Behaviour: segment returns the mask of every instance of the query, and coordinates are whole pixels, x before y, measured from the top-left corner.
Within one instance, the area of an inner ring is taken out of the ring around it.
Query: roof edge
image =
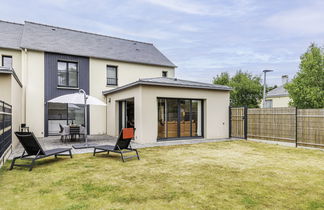
[[[2,22],[12,24],[21,25],[19,26],[24,26],[24,24],[22,23],[18,23],[4,20],[0,20],[0,22]]]
[[[266,95],[266,98],[270,98],[283,97],[289,97],[289,94],[279,94],[277,95]]]
[[[164,67],[176,68],[179,66],[173,65],[167,65],[151,63],[139,62],[132,61],[126,60],[116,59],[105,57],[100,57],[92,56],[81,54],[72,54],[63,52],[53,51],[46,51],[42,49],[33,48],[24,46],[19,46],[21,47],[16,49],[16,50],[20,50],[25,49],[37,51],[42,52],[54,53],[61,54],[76,56],[86,57],[89,58],[104,59],[114,61],[118,61],[127,63],[131,63],[147,65],[159,66]],[[13,49],[12,47],[11,49]]]
[[[102,91],[102,95],[106,95],[124,90],[125,89],[126,89],[140,85],[149,85],[154,86],[173,87],[184,88],[199,89],[211,90],[226,91],[230,91],[233,89],[229,87],[225,88],[215,87],[215,88],[203,86],[193,86],[187,85],[169,84],[154,82],[152,82],[140,80],[138,80],[138,81],[127,84],[128,85],[121,86],[111,90]]]

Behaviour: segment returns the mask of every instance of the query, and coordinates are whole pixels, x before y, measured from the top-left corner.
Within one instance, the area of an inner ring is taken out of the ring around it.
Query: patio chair
[[[98,153],[107,152],[108,156],[109,154],[109,152],[118,153],[121,155],[121,158],[124,163],[126,159],[137,157],[138,160],[140,160],[140,158],[137,149],[133,149],[130,144],[131,141],[134,137],[134,128],[124,128],[120,133],[115,146],[109,145],[95,146],[94,149],[93,156],[95,156],[97,152]],[[125,153],[129,153],[131,152],[135,152],[136,154],[137,155],[128,156],[124,156]]]
[[[60,123],[59,125],[60,129],[59,133],[61,136],[61,142],[65,142],[66,144],[66,138],[67,136],[64,132],[64,128]]]
[[[24,151],[21,156],[14,157],[13,159],[9,170],[12,170],[14,166],[23,167],[28,167],[30,172],[32,170],[36,160],[44,158],[51,156],[55,156],[56,159],[58,155],[59,156],[69,156],[72,158],[71,148],[59,148],[48,150],[43,150],[37,139],[32,132],[15,132],[15,134],[22,145],[24,149]],[[32,161],[30,165],[16,164],[15,163],[16,159],[26,160],[30,160]],[[65,153],[67,152],[70,154],[62,154]]]
[[[73,136],[75,140],[77,135],[78,136],[80,140],[80,126],[70,126],[70,131],[71,141],[73,138]]]

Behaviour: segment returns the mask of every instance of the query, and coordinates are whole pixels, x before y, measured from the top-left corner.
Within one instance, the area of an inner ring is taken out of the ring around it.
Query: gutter
[[[187,88],[196,89],[215,90],[228,91],[232,90],[232,88],[224,87],[225,88],[217,87],[203,86],[185,85],[168,83],[154,82],[138,80],[138,81],[119,87],[116,88],[111,90],[106,91],[102,91],[102,94],[105,95],[120,91],[125,89],[139,85],[148,85],[157,86],[172,87]]]

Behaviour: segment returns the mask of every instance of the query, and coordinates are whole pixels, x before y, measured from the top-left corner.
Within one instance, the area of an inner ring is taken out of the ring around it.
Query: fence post
[[[295,146],[297,149],[298,145],[298,109],[296,106],[295,111]]]
[[[232,115],[231,106],[229,106],[229,138],[231,138],[232,124]]]
[[[244,137],[247,141],[247,136],[248,126],[248,122],[247,124],[248,120],[247,122],[248,118],[248,107],[246,106],[244,106]]]

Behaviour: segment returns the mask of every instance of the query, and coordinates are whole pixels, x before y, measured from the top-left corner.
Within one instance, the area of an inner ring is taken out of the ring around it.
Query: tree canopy
[[[300,57],[300,63],[298,72],[291,82],[285,85],[291,99],[290,105],[299,108],[324,108],[324,55],[323,48],[318,47],[313,42],[309,47],[305,53]]]
[[[213,84],[226,85],[232,87],[233,89],[230,94],[231,106],[237,107],[240,106],[247,106],[253,108],[259,107],[260,102],[262,98],[262,92],[263,88],[261,83],[261,79],[259,76],[255,76],[250,73],[239,70],[232,78],[227,72],[220,73],[222,74],[216,76],[213,80]]]

